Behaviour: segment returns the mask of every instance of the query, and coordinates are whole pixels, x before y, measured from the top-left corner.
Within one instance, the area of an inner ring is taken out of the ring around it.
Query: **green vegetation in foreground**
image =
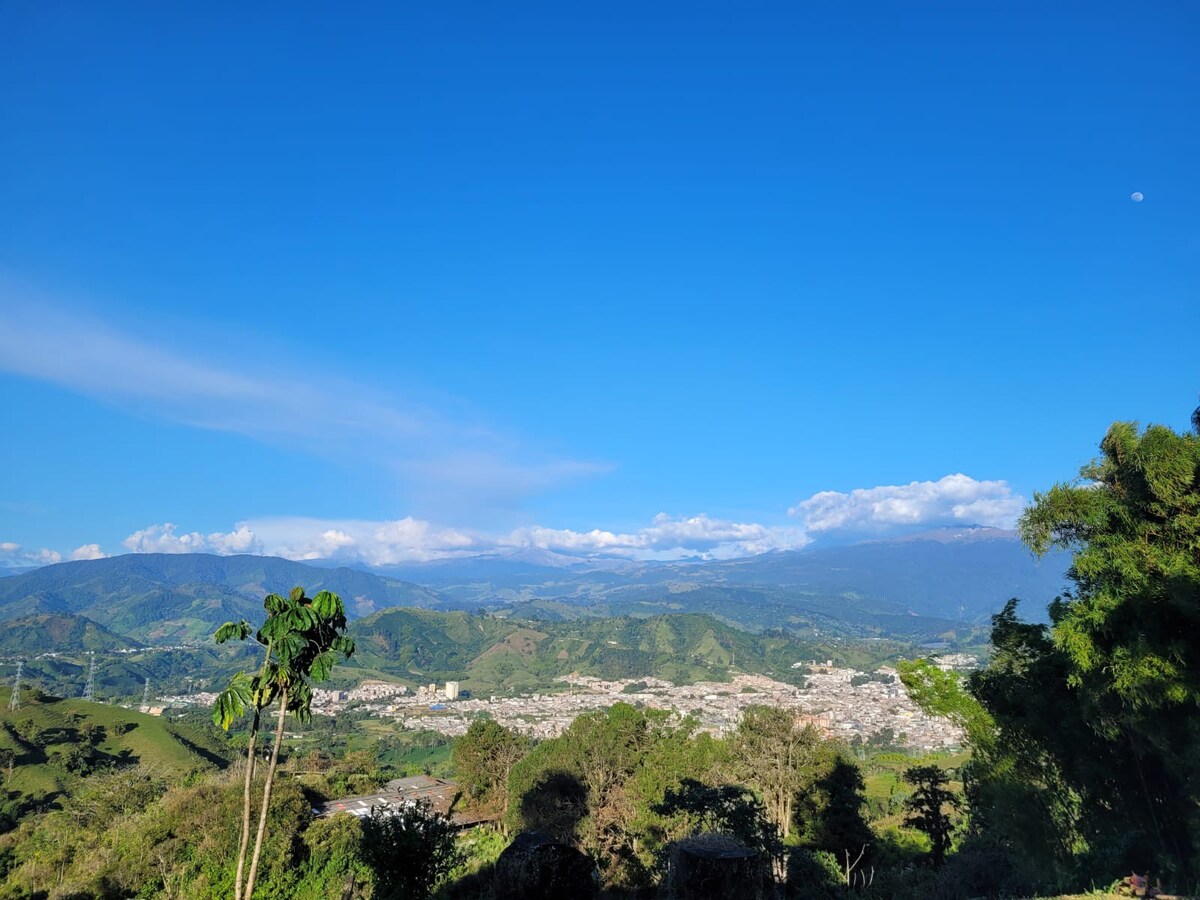
[[[992,620],[993,658],[964,681],[919,659],[901,666],[901,678],[925,710],[958,721],[968,734],[971,756],[918,761],[862,746],[848,748],[821,738],[783,709],[750,707],[733,735],[717,739],[664,713],[623,704],[577,717],[562,736],[531,745],[493,723],[474,726],[454,749],[464,790],[458,801],[499,813],[501,831],[539,830],[591,857],[608,897],[663,896],[669,861],[683,839],[717,832],[757,853],[740,874],[741,896],[910,900],[1051,895],[1109,885],[1136,870],[1183,892],[1200,883],[1200,645],[1193,639],[1200,612],[1200,434],[1117,423],[1101,443],[1103,457],[1081,470],[1081,480],[1038,495],[1020,523],[1024,539],[1039,553],[1055,546],[1074,552],[1073,590],[1050,604],[1050,625],[1020,621],[1014,601]],[[142,767],[92,770],[91,753],[109,755],[107,726],[88,722],[67,742],[45,739],[32,719],[12,725],[21,765],[50,766],[81,779],[64,808],[25,814],[16,829],[0,837],[0,900],[100,897],[227,897],[234,880],[242,772],[216,773],[175,788]],[[261,897],[366,900],[397,896],[494,899],[503,874],[495,837],[453,839],[447,824],[407,806],[396,820],[311,819],[312,798],[386,777],[376,755],[290,761],[272,804],[264,799]],[[440,665],[501,667],[506,661],[540,678],[567,665],[615,677],[673,671],[684,676],[765,665],[796,651],[785,636],[730,634],[711,617],[683,616],[537,626],[466,615],[435,618],[392,610],[368,624],[375,669],[398,655],[411,674],[430,675]],[[9,747],[7,779],[25,777]]]

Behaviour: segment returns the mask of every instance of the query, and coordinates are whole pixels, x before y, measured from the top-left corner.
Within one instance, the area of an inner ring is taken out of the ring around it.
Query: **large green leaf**
[[[320,591],[313,599],[313,609],[322,619],[331,619],[340,615],[344,616],[344,606],[340,597],[336,594],[329,591]]]
[[[313,628],[317,623],[317,617],[311,608],[303,606],[299,606],[291,609],[286,614],[285,619],[289,629],[296,631],[307,631]]]
[[[243,672],[239,672],[234,675],[226,689],[219,693],[214,703],[213,718],[214,723],[225,730],[229,729],[234,721],[244,715],[246,707],[252,702],[253,686],[253,680]]]
[[[243,620],[238,622],[226,622],[217,629],[214,635],[214,640],[218,643],[224,643],[230,640],[243,640],[251,634],[252,630],[252,626],[247,622]]]
[[[282,597],[273,593],[268,595],[264,599],[264,607],[270,617],[277,615],[287,607],[287,601]]]

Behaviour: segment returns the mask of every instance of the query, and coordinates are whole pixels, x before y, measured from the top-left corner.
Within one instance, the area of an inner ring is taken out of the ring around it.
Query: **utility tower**
[[[23,669],[23,660],[18,660],[16,674],[11,697],[8,708],[14,712],[19,708],[19,694],[21,682],[21,678]]]
[[[150,693],[150,682],[148,678],[146,678],[144,688],[142,700],[142,706],[148,706]]]
[[[95,651],[89,652],[90,660],[88,679],[84,690],[83,699],[93,701],[95,692],[95,681],[94,677],[96,664],[95,659]]]

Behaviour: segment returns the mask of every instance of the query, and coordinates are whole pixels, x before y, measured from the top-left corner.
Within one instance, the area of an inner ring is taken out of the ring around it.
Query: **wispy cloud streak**
[[[235,432],[269,443],[299,447],[306,453],[325,453],[375,465],[424,492],[498,506],[560,484],[607,471],[609,466],[591,461],[558,458],[464,415],[452,416],[423,404],[333,374],[326,361],[300,357],[281,365],[249,357],[225,362],[205,352],[152,342],[116,328],[108,322],[24,301],[0,282],[0,371],[47,382],[128,410],[202,428]]]

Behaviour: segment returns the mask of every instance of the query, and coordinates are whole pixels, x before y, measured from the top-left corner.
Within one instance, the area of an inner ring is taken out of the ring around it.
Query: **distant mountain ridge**
[[[1026,614],[1037,618],[1064,588],[1069,555],[1056,551],[1037,561],[1012,531],[976,526],[959,526],[852,544],[809,547],[727,560],[648,562],[604,560],[592,567],[543,566],[510,557],[480,556],[393,568],[391,573],[426,585],[465,605],[524,604],[540,601],[602,607],[614,613],[642,605],[645,614],[673,611],[704,611],[738,621],[752,602],[771,612],[757,626],[768,626],[779,610],[794,609],[836,619],[840,609],[857,621],[864,615],[890,617],[918,616],[945,621],[983,624],[1013,596],[1026,601]]]
[[[356,621],[349,627],[358,647],[353,664],[416,682],[458,680],[470,691],[536,690],[551,679],[574,672],[613,679],[653,676],[680,683],[728,678],[735,669],[770,674],[786,681],[801,677],[792,664],[816,653],[808,643],[778,632],[756,635],[734,628],[706,615],[682,614],[637,618],[613,618],[540,624],[464,612],[443,612],[413,609],[389,609]]]
[[[23,574],[0,578],[0,621],[40,614],[83,616],[119,635],[144,643],[169,643],[205,637],[221,622],[242,617],[255,622],[262,615],[262,597],[271,592],[285,592],[298,584],[313,592],[323,589],[335,590],[345,599],[350,616],[366,615],[377,609],[401,605],[433,607],[444,605],[444,598],[425,587],[348,568],[324,569],[275,557],[192,554],[132,554],[97,560],[68,562],[44,567]]]
[[[112,637],[153,646],[206,638],[220,622],[236,618],[260,619],[262,596],[301,585],[311,592],[329,588],[344,597],[351,619],[399,606],[439,609],[507,609],[524,618],[562,622],[609,616],[649,617],[667,614],[703,613],[750,631],[783,627],[811,636],[882,637],[916,640],[987,625],[987,618],[1013,596],[1026,600],[1025,615],[1037,617],[1064,587],[1068,556],[1060,552],[1036,561],[1012,532],[976,527],[960,527],[850,545],[807,548],[728,560],[665,562],[581,558],[530,550],[440,560],[377,571],[301,563],[274,557],[191,554],[138,554],[57,564],[0,579],[0,621],[40,616],[80,616],[105,629]],[[84,632],[61,623],[41,625],[39,634]]]

